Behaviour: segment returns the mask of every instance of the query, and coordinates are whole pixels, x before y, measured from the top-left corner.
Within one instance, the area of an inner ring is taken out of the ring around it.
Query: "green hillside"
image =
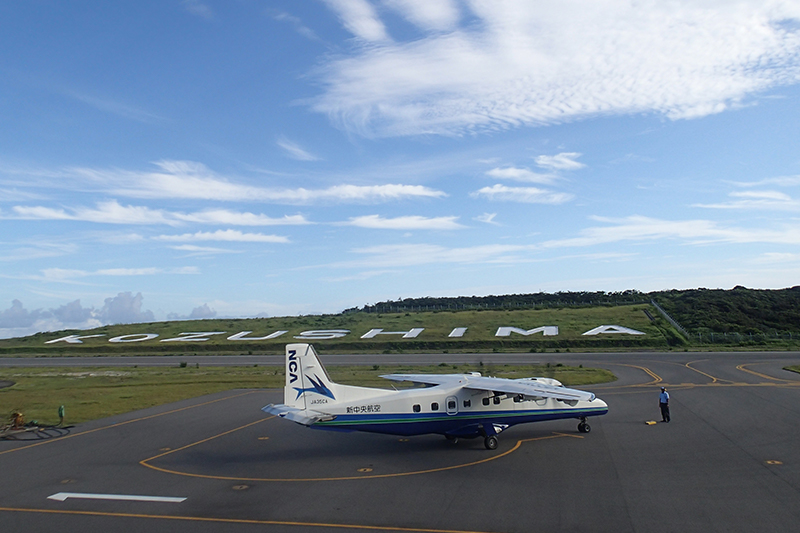
[[[652,293],[648,296],[653,298],[688,331],[695,334],[722,333],[738,333],[743,335],[758,334],[777,334],[800,333],[800,286],[778,290],[756,290],[738,286],[731,290],[719,290],[701,289]]]
[[[348,309],[339,314],[251,319],[221,319],[104,326],[95,330],[43,333],[24,338],[0,340],[0,355],[31,355],[40,356],[140,354],[279,354],[287,342],[307,341],[330,353],[450,352],[457,353],[503,351],[529,352],[646,349],[704,349],[715,347],[770,349],[796,348],[800,343],[800,287],[777,290],[757,290],[738,287],[731,290],[696,289],[653,292],[564,292],[475,297],[405,299]],[[383,330],[368,339],[371,330]],[[497,335],[505,327],[506,336]],[[192,337],[187,333],[204,333]]]
[[[282,353],[286,343],[305,333],[306,339],[328,353],[359,352],[373,353],[446,351],[459,352],[623,349],[663,349],[678,342],[679,337],[667,322],[660,318],[649,304],[606,307],[535,309],[490,309],[422,311],[397,313],[348,312],[343,314],[259,319],[183,321],[108,326],[92,330],[45,333],[23,338],[0,341],[0,355],[31,355],[48,356],[79,355],[220,353],[257,354]],[[627,328],[624,333],[612,328],[595,335],[583,334],[604,325]],[[204,332],[197,341],[186,340],[190,332]],[[385,332],[366,339],[361,336],[379,328]],[[504,336],[497,336],[498,328],[513,328]],[[287,332],[274,338],[258,340],[281,331]],[[70,335],[79,336],[71,343],[61,339]],[[423,328],[412,338],[402,338],[413,333],[413,328]],[[338,338],[319,338],[335,334],[342,335]],[[452,338],[455,329],[461,336]],[[626,330],[642,333],[633,335]],[[547,336],[542,327],[548,327]]]

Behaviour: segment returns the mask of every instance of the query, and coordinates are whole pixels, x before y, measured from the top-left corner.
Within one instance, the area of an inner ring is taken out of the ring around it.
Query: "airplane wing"
[[[560,400],[575,401],[579,400],[590,401],[595,400],[595,395],[592,393],[564,387],[558,387],[527,379],[519,380],[480,376],[421,374],[391,374],[380,377],[396,381],[408,381],[430,385],[438,385],[461,386],[466,389],[532,397],[556,398]]]
[[[401,382],[404,381],[427,385],[451,385],[455,386],[459,385],[463,386],[466,382],[463,375],[451,374],[392,374],[379,376],[383,378]]]
[[[549,385],[532,380],[514,380],[501,378],[487,377],[470,377],[464,388],[476,390],[482,390],[500,392],[513,395],[518,394],[531,397],[548,397],[563,400],[576,400],[591,401],[595,399],[595,395],[592,393],[574,389]]]
[[[288,419],[304,426],[310,426],[320,421],[329,421],[337,418],[333,415],[311,410],[305,410],[280,404],[270,404],[262,408],[262,411],[277,416]]]

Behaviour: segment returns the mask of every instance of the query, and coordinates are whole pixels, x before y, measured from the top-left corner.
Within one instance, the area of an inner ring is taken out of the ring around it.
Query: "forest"
[[[800,286],[775,290],[751,289],[736,285],[733,289],[698,289],[659,291],[646,293],[634,290],[618,292],[564,292],[439,298],[433,297],[399,299],[348,309],[343,312],[404,312],[469,309],[578,307],[609,306],[655,302],[689,333],[693,335],[703,335],[712,333],[776,335],[800,334]]]

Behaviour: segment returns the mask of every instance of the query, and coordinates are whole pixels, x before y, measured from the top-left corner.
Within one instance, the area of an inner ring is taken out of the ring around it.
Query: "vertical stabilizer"
[[[310,408],[309,401],[317,399],[325,398],[331,401],[336,400],[333,390],[335,386],[331,381],[326,371],[322,365],[313,347],[308,344],[288,344],[286,348],[286,383],[284,393],[284,405],[301,409]],[[309,400],[309,396],[314,397]]]

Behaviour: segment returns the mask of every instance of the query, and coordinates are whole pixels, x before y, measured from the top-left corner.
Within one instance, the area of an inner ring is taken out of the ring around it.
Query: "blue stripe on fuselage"
[[[510,426],[523,423],[604,415],[608,411],[607,407],[591,409],[548,409],[517,411],[463,412],[453,415],[448,415],[444,412],[424,413],[388,413],[349,415],[338,415],[335,420],[316,423],[311,428],[322,429],[360,431],[408,436],[432,433],[441,434],[459,433],[463,430],[470,434],[474,425],[474,434],[478,435],[478,427],[483,424],[500,424]]]

